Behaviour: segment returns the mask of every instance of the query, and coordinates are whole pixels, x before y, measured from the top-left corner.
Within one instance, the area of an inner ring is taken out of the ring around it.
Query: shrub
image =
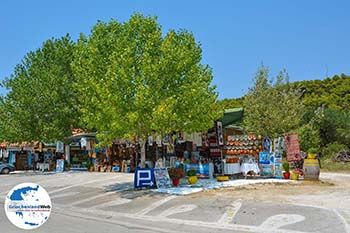
[[[302,126],[299,130],[300,144],[301,148],[303,151],[307,151],[312,148],[316,148],[316,149],[320,147],[320,141],[319,130],[314,126],[310,124],[309,124]]]
[[[310,148],[309,150],[308,148],[308,153],[315,154],[316,154],[320,151],[316,148]]]
[[[284,162],[283,165],[282,165],[285,172],[289,172],[290,170],[290,166],[288,162]]]
[[[187,171],[187,176],[196,176],[196,170],[192,169],[191,169]]]
[[[329,159],[336,155],[339,151],[345,150],[348,148],[345,145],[337,143],[330,143],[323,149],[322,154],[322,158],[325,159]]]
[[[179,168],[171,168],[167,170],[169,171],[168,172],[171,179],[180,179],[184,177],[184,173],[183,169]]]

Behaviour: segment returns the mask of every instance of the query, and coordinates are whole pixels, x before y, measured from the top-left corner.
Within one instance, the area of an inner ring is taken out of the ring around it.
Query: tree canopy
[[[322,105],[328,108],[337,109],[343,109],[350,110],[350,76],[343,74],[340,75],[336,75],[331,78],[326,78],[322,80],[312,80],[295,82],[291,84],[293,88],[303,92],[302,99],[306,107],[311,107],[316,108],[322,106]]]
[[[0,126],[1,134],[4,140],[13,141],[30,141],[37,140],[48,141],[60,139],[70,135],[72,127],[80,126],[79,101],[73,86],[75,79],[70,65],[73,59],[73,53],[75,45],[68,35],[58,39],[50,39],[44,42],[42,46],[35,51],[29,52],[24,58],[21,63],[16,66],[14,72],[9,78],[5,80],[4,85],[7,89],[8,93],[2,100],[0,104],[0,115],[1,121]]]
[[[249,90],[247,94],[244,98],[244,123],[246,130],[265,136],[275,137],[297,129],[302,115],[303,107],[300,100],[300,95],[290,87],[288,75],[286,71],[281,71],[278,75],[275,80],[269,78],[269,71],[267,67],[262,66],[258,71],[254,80],[254,85]]]
[[[214,120],[220,117],[220,111],[217,111],[215,86],[211,84],[213,76],[209,66],[201,64],[201,48],[191,33],[184,30],[177,31],[171,30],[163,35],[161,28],[156,18],[135,14],[127,22],[121,23],[115,20],[107,22],[99,22],[93,27],[90,36],[82,35],[77,43],[77,48],[74,55],[73,67],[74,73],[78,80],[76,84],[79,95],[83,103],[81,110],[84,120],[90,128],[96,129],[101,143],[107,144],[116,138],[138,137],[144,139],[155,131],[159,134],[168,133],[174,131],[184,131],[189,132],[206,130],[212,126]]]

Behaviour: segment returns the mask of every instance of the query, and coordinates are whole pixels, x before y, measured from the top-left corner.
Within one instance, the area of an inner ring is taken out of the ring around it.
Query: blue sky
[[[214,76],[214,81],[221,98],[230,97],[239,97],[246,92],[257,69],[262,63],[269,67],[273,76],[280,70],[286,68],[292,81],[298,80],[321,79],[327,75],[331,75],[343,73],[350,74],[350,1],[304,1],[300,0],[290,1],[277,0],[235,1],[191,1],[187,0],[167,1],[146,0],[142,1],[72,0],[49,1],[45,0],[20,1],[12,0],[1,0],[0,8],[0,79],[10,75],[14,67],[28,51],[38,49],[44,40],[53,37],[59,37],[69,33],[75,40],[80,32],[89,33],[91,26],[99,20],[107,20],[114,18],[120,21],[126,21],[132,13],[139,12],[148,15],[156,15],[164,31],[183,28],[192,31],[198,41],[202,44],[203,54],[203,63],[209,64],[213,68]]]

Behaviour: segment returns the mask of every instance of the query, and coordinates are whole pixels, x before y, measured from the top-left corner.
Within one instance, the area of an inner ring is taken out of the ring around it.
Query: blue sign
[[[138,168],[135,170],[134,177],[134,187],[137,188],[141,188],[145,187],[150,188],[154,186],[155,184],[154,172],[153,169],[145,168]]]

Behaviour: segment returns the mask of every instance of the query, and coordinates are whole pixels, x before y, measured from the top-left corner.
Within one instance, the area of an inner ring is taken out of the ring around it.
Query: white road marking
[[[169,196],[165,198],[153,203],[149,206],[135,214],[138,215],[144,215],[153,210],[157,208],[167,202],[173,199],[177,198],[177,196]]]
[[[259,227],[271,230],[269,229],[277,229],[281,227],[303,221],[305,220],[305,217],[301,215],[293,214],[281,214],[277,215],[271,216],[264,221]]]
[[[121,221],[116,219],[111,219],[96,217],[85,213],[77,212],[71,212],[67,213],[62,211],[56,212],[58,211],[53,211],[57,214],[60,214],[68,216],[76,217],[86,219],[94,220],[100,223],[101,222],[105,222],[115,224],[119,224],[117,225],[129,228],[131,227],[134,228],[138,228],[146,230],[148,230],[156,232],[173,233],[177,233],[178,231],[171,230],[169,229],[165,229],[157,227],[153,227],[145,225],[138,224],[134,222],[130,223],[125,221]]]
[[[197,205],[191,204],[187,204],[189,205],[185,205],[175,206],[170,208],[164,211],[157,216],[162,217],[167,217],[171,215],[180,213],[192,211],[193,209],[197,208]]]
[[[241,200],[235,200],[231,205],[227,207],[226,211],[222,216],[217,222],[220,224],[227,224],[231,222],[233,222],[232,221],[239,210],[241,208],[242,204],[240,201]]]
[[[72,203],[69,204],[73,206],[75,205],[78,205],[82,203],[89,202],[95,199],[96,199],[107,196],[112,195],[117,193],[117,191],[108,191],[110,192],[105,192],[101,194],[92,196],[88,198],[82,199]],[[118,192],[127,190],[125,189],[123,190],[118,190]]]
[[[50,196],[51,199],[62,198],[62,197],[73,196],[79,194],[79,192],[65,192],[67,193],[63,193]]]
[[[100,179],[94,179],[96,180],[91,180],[87,182],[75,184],[74,185],[66,186],[62,188],[57,189],[49,192],[49,194],[53,194],[59,192],[75,187],[83,186],[84,185],[94,183],[102,180]],[[115,177],[107,179],[102,179],[103,181],[104,182],[108,180],[113,180],[114,178],[117,182],[118,178],[117,180],[118,177]]]
[[[208,228],[215,229],[221,229],[233,231],[248,232],[258,232],[281,233],[306,233],[301,231],[281,229],[269,229],[263,228],[259,226],[254,226],[235,224],[219,224],[216,222],[206,222],[193,220],[189,220],[170,218],[155,216],[139,215],[133,214],[123,213],[112,211],[97,210],[85,209],[80,209],[72,208],[68,213],[80,213],[84,215],[90,216],[90,214],[96,214],[101,215],[101,220],[104,219],[102,216],[117,217],[124,217],[134,219],[142,220],[152,222],[159,222],[172,224],[187,225],[191,226]],[[65,212],[68,210],[65,208],[61,210]],[[114,222],[114,219],[110,219],[110,221]]]
[[[333,209],[333,211],[341,220],[344,224],[345,231],[348,233],[350,233],[350,226],[349,222],[350,216],[350,211],[340,211],[343,213],[341,214],[339,210]]]
[[[94,205],[89,209],[97,209],[113,206],[125,204],[131,202],[131,200],[130,199],[122,198],[118,197],[118,198],[111,201],[96,205]]]

